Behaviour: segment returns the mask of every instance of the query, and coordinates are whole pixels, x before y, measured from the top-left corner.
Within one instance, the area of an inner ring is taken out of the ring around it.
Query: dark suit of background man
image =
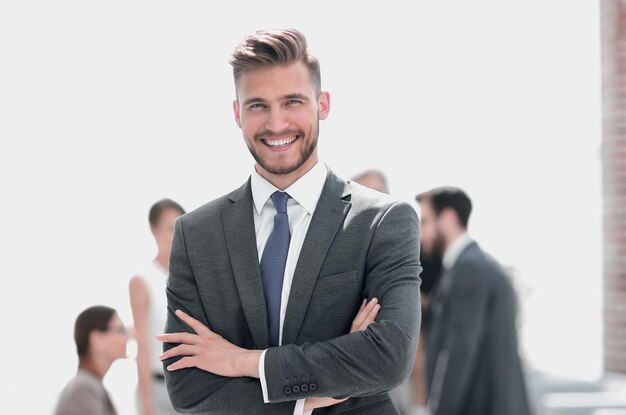
[[[326,119],[330,108],[329,93],[321,91],[318,61],[306,52],[306,40],[297,30],[259,31],[243,40],[231,57],[236,88],[235,119],[256,162],[251,178],[239,188],[181,217],[176,224],[170,263],[166,333],[158,338],[165,342],[166,383],[175,408],[185,413],[238,414],[289,414],[316,409],[315,414],[398,414],[386,392],[408,378],[413,362],[419,330],[419,223],[413,207],[361,186],[343,181],[317,159],[318,121]],[[279,291],[280,326],[275,318],[276,290],[272,276],[266,278],[265,260],[274,264],[284,244],[274,242],[283,238],[284,199],[289,220],[289,250]],[[350,332],[351,324],[365,297],[378,299],[381,308],[375,321],[362,331]]]
[[[434,415],[527,415],[529,411],[525,383],[518,351],[518,340],[516,332],[516,296],[510,280],[501,267],[467,235],[467,225],[471,210],[471,201],[461,189],[443,186],[421,194],[416,197],[421,209],[421,240],[424,253],[443,254],[442,265],[444,270],[431,296],[430,312],[426,348],[428,395],[429,405]]]

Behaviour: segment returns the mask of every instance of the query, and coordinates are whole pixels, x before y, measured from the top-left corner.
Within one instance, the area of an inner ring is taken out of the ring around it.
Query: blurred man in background
[[[432,253],[442,255],[443,271],[431,296],[429,321],[426,345],[426,367],[429,407],[434,415],[529,415],[529,407],[522,369],[518,351],[518,342],[516,328],[516,295],[509,277],[496,261],[484,252],[466,231],[472,207],[470,199],[463,190],[451,187],[441,187],[415,196],[421,211],[421,241],[423,250],[428,254]]]

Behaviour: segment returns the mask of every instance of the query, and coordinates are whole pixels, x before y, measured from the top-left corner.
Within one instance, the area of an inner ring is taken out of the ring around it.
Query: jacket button
[[[298,385],[294,385],[292,388],[293,392],[295,393],[299,393],[300,391],[300,387]]]
[[[287,387],[284,388],[284,392],[286,395],[290,395],[292,393],[292,389],[291,388],[287,386]]]
[[[309,390],[312,391],[316,390],[317,386],[316,383],[311,383],[309,386]]]
[[[301,391],[303,392],[307,392],[308,390],[308,385],[306,384],[302,384],[300,387]]]

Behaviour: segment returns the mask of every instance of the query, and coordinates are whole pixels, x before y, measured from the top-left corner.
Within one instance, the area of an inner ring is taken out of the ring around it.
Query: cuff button
[[[295,393],[299,393],[300,391],[300,387],[298,385],[294,385],[292,388],[293,392]]]
[[[317,386],[316,383],[311,383],[309,386],[309,390],[312,391],[316,390]]]
[[[287,386],[287,387],[284,388],[284,392],[286,395],[290,395],[292,393],[292,389],[291,388]]]
[[[301,391],[303,392],[307,392],[309,388],[307,384],[302,384],[300,387]]]

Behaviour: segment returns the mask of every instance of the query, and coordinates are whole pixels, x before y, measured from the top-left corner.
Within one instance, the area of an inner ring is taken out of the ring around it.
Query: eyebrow
[[[310,99],[306,96],[302,94],[296,93],[292,94],[289,94],[284,96],[283,99],[297,99],[304,100],[308,100]]]
[[[253,98],[246,99],[243,104],[244,106],[248,105],[252,103],[260,102],[264,102],[265,100],[261,98],[255,97],[251,97]]]
[[[292,99],[309,100],[309,98],[305,95],[298,93],[292,93],[294,94],[290,94],[284,95],[281,99],[283,100],[288,99]],[[246,99],[243,104],[245,106],[249,105],[253,103],[265,102],[266,100],[262,98],[258,97],[253,97]]]

